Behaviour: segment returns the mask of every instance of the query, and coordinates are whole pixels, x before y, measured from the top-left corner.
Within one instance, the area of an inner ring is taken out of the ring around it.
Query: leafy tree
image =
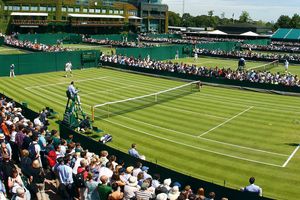
[[[300,16],[298,14],[294,14],[290,21],[290,27],[293,28],[300,28]]]
[[[172,26],[181,26],[181,18],[179,14],[171,11],[168,12],[169,20],[169,25]]]
[[[214,11],[213,10],[209,10],[211,11],[208,11],[208,16],[212,17],[214,15]]]
[[[281,15],[278,19],[275,25],[275,28],[290,28],[291,22],[291,18],[289,16],[285,15]]]
[[[239,22],[244,23],[248,23],[252,22],[251,17],[250,19],[250,14],[246,11],[242,11],[242,13],[239,18]]]

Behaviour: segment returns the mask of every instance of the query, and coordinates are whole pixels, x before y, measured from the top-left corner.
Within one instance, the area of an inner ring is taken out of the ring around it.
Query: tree
[[[239,18],[239,22],[244,23],[250,23],[252,21],[248,12],[246,11],[242,11],[242,13]]]
[[[222,20],[223,19],[225,18],[225,12],[222,12],[220,16]]]
[[[181,23],[181,18],[179,14],[171,11],[168,12],[169,20],[169,25],[172,26],[179,26],[183,25]]]
[[[208,11],[208,16],[212,17],[214,15],[214,11],[213,10],[209,10],[211,11]]]
[[[298,14],[294,14],[290,21],[290,27],[293,28],[300,28],[300,16]]]
[[[281,15],[278,19],[275,25],[275,28],[290,28],[291,22],[291,18],[289,16],[285,15]]]
[[[185,27],[193,27],[195,26],[194,17],[192,16],[188,13],[184,13],[182,17],[182,25]]]

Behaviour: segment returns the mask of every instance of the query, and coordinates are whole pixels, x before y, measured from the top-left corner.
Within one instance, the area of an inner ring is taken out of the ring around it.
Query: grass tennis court
[[[111,55],[112,50],[115,54],[116,50],[116,49],[112,47],[100,45],[94,44],[88,45],[90,44],[63,44],[63,47],[68,48],[70,48],[78,50],[98,50],[102,52],[107,55]]]
[[[256,177],[256,183],[263,188],[264,196],[280,199],[293,199],[300,196],[299,186],[300,182],[300,153],[296,152],[300,139],[299,131],[300,125],[300,116],[299,97],[283,96],[207,86],[204,86],[201,91],[175,99],[131,112],[96,121],[95,125],[113,135],[113,141],[110,145],[125,152],[129,149],[131,143],[137,143],[139,152],[144,155],[148,160],[181,172],[221,185],[226,181],[226,186],[237,189],[248,184],[248,179],[251,175]],[[44,107],[49,106],[60,113],[60,118],[62,118],[66,102],[65,91],[70,82],[74,80],[77,87],[81,90],[80,94],[82,105],[85,111],[89,113],[91,105],[99,104],[110,101],[120,100],[153,93],[185,84],[184,82],[151,77],[101,68],[97,69],[75,70],[73,79],[63,77],[64,72],[58,72],[18,76],[14,80],[7,77],[0,79],[0,91],[18,101],[26,101],[32,109],[37,111]],[[93,139],[98,139],[100,135],[92,135]]]
[[[3,46],[1,46],[0,49],[0,55],[15,54],[21,54],[28,53],[28,52],[14,48]]]

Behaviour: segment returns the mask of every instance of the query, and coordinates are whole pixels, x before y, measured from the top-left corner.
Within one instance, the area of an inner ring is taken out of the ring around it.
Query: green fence
[[[0,37],[0,45],[1,47],[4,43],[4,37]]]
[[[104,40],[106,39],[116,41],[123,41],[126,37],[127,39],[127,41],[136,41],[138,37],[138,35],[136,34],[108,34],[106,35],[91,35],[91,38],[100,40]]]
[[[84,68],[92,67],[96,67],[98,63],[99,53],[98,51],[68,51],[64,52],[46,52],[26,54],[10,55],[0,55],[0,76],[8,76],[9,74],[11,64],[15,64],[15,74],[17,75],[24,74],[39,73],[57,71],[63,71],[65,66],[65,62],[71,61],[74,69],[79,68],[86,67]],[[82,54],[87,54],[85,53],[92,52],[96,55],[95,59],[91,60],[83,60]]]
[[[161,60],[174,59],[176,54],[178,53],[179,57],[180,58],[188,56],[190,52],[191,46],[183,45],[173,45],[169,46],[156,47],[140,48],[117,48],[115,52],[119,55],[124,55],[129,57],[132,56],[136,58],[145,58],[149,55],[151,59],[157,60]],[[187,49],[190,51],[185,51]]]
[[[211,50],[216,50],[229,51],[233,51],[240,48],[240,43],[236,42],[216,42],[212,43],[208,43],[198,44],[197,43],[196,48]]]
[[[33,42],[41,43],[51,45],[57,44],[59,42],[57,41],[62,41],[65,43],[77,43],[81,42],[81,36],[76,34],[64,33],[59,33],[57,34],[20,34],[18,35],[18,39],[22,41],[27,40]]]
[[[271,40],[269,39],[262,39],[258,40],[246,40],[242,43],[245,44],[261,45],[267,45],[271,44]]]

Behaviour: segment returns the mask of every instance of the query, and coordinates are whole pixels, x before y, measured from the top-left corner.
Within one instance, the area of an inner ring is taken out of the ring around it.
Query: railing
[[[17,25],[48,25],[48,21],[46,20],[19,20],[14,19],[11,23]]]
[[[124,21],[71,21],[71,25],[74,26],[108,26],[106,25],[115,26],[122,26],[124,25]]]

